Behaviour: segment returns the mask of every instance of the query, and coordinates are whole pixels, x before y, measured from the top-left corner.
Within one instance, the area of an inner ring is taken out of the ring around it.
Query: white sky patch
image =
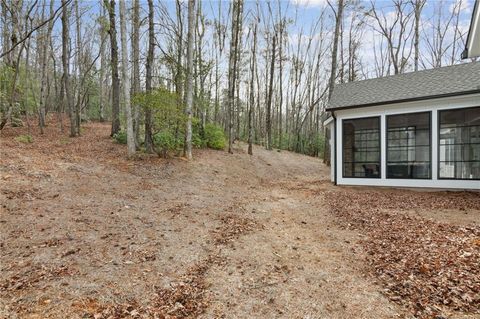
[[[460,11],[463,13],[471,13],[471,8],[472,10],[471,4],[469,0],[455,0],[450,6],[449,8],[450,12],[457,11],[458,11],[458,7],[460,6]]]
[[[292,4],[304,7],[322,7],[326,5],[327,4],[327,0],[291,0]]]

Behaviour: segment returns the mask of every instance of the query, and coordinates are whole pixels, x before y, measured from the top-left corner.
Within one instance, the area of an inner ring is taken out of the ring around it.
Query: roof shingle
[[[362,107],[373,105],[388,104],[417,99],[425,99],[451,95],[459,95],[480,92],[480,62],[467,63],[451,66],[419,71],[373,79],[359,81],[336,85],[335,87],[327,110],[335,110],[345,108]]]

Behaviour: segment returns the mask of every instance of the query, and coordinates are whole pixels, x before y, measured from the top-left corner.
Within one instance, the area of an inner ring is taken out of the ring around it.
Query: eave
[[[361,108],[379,106],[384,105],[388,105],[401,103],[430,100],[450,97],[454,97],[468,95],[480,93],[480,87],[479,89],[474,90],[459,92],[450,93],[427,96],[424,96],[412,98],[402,99],[387,101],[383,101],[377,102],[358,105],[352,105],[340,107],[326,108],[326,111],[330,112],[335,111],[351,109],[357,109]]]
[[[480,0],[476,0],[473,8],[472,17],[468,34],[466,43],[466,47],[462,54],[462,59],[480,57]]]

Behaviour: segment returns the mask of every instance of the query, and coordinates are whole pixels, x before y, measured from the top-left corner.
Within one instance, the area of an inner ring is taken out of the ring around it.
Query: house
[[[335,87],[327,109],[332,116],[324,123],[330,131],[331,179],[335,184],[401,187],[417,187],[480,190],[480,62],[473,62],[458,65],[342,84]],[[476,0],[474,7],[465,49],[461,58],[474,58],[480,56],[480,0]]]
[[[463,64],[337,85],[327,108],[332,116],[326,123],[331,129],[330,139],[332,172],[332,181],[340,185],[354,185],[464,189],[480,189],[480,61]]]
[[[471,22],[467,38],[466,46],[465,50],[462,55],[462,58],[466,59],[467,58],[472,58],[480,56],[480,0],[476,0],[474,5]]]

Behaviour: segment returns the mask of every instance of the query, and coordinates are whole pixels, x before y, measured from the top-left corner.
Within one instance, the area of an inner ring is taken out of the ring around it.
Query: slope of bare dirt
[[[369,235],[361,229],[349,229],[332,210],[328,197],[343,189],[332,187],[328,180],[328,169],[317,159],[287,152],[267,151],[257,147],[252,158],[245,153],[245,145],[240,144],[234,155],[210,150],[196,150],[193,163],[177,158],[166,160],[144,155],[133,161],[125,159],[126,147],[113,143],[108,136],[109,125],[92,123],[85,125],[82,137],[71,139],[57,132],[57,128],[50,126],[45,136],[35,135],[32,144],[18,143],[14,137],[27,131],[23,128],[6,128],[1,132],[0,186],[0,318],[260,318],[393,318],[410,316],[401,302],[390,300],[381,283],[377,284],[367,259],[368,250],[362,243]],[[468,206],[465,211],[474,221],[479,212]],[[443,211],[445,218],[455,219],[452,211]],[[437,208],[423,207],[416,212]]]

